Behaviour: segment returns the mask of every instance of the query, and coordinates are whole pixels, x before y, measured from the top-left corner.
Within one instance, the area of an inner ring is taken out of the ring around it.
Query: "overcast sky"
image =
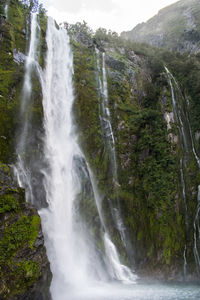
[[[177,2],[177,0],[41,0],[45,7],[48,11],[48,14],[55,18],[59,24],[64,21],[71,23],[82,22],[84,19],[90,27],[94,30],[101,27],[115,31],[119,33],[125,30],[130,30],[139,23],[146,21],[153,16],[162,8],[173,3]]]

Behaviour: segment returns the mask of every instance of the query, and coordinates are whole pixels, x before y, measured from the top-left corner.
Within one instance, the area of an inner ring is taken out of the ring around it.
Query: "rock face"
[[[163,47],[168,49],[172,51],[196,53],[199,53],[200,39],[200,4],[198,0],[181,0],[176,3],[165,8],[159,11],[157,15],[145,23],[142,23],[138,25],[132,30],[128,32],[123,32],[122,37],[133,40],[135,42],[146,43],[158,47]]]
[[[98,181],[98,188],[101,192],[104,211],[112,237],[118,248],[122,257],[127,257],[120,243],[120,238],[115,229],[108,208],[110,204],[119,201],[122,215],[126,229],[125,233],[129,242],[128,260],[134,266],[137,273],[146,276],[155,277],[159,279],[180,280],[184,278],[183,269],[183,255],[187,244],[186,258],[187,262],[188,279],[197,277],[193,251],[193,216],[195,212],[199,180],[198,173],[198,167],[193,156],[192,152],[188,153],[188,159],[185,163],[184,172],[190,223],[188,231],[185,222],[185,210],[181,183],[180,166],[180,160],[184,155],[182,148],[181,139],[178,133],[178,124],[174,120],[171,91],[164,67],[165,64],[170,62],[169,68],[174,72],[176,64],[178,71],[176,76],[182,76],[179,66],[189,65],[189,59],[180,56],[179,60],[167,51],[160,52],[154,48],[135,45],[108,35],[101,32],[101,37],[95,35],[93,47],[72,39],[74,59],[74,78],[76,97],[74,108],[76,122],[79,130],[80,144]],[[99,50],[100,66],[101,67],[104,52],[108,89],[108,97],[112,128],[114,133],[118,178],[117,186],[112,179],[107,150],[104,143],[99,119],[99,108],[102,100],[98,90],[97,57],[95,46]],[[196,97],[191,97],[190,102],[190,110],[198,105],[192,104]],[[174,86],[176,97],[180,98],[179,89]],[[192,123],[192,130],[197,131],[197,125],[194,130]],[[92,209],[86,213],[93,214]],[[87,208],[90,209],[88,201]]]
[[[14,182],[8,164],[13,164],[16,162],[15,151],[17,135],[17,129],[20,125],[19,110],[22,85],[24,74],[24,63],[26,50],[26,43],[28,35],[28,28],[30,13],[28,6],[24,7],[20,1],[11,0],[9,3],[8,20],[4,15],[4,8],[6,1],[1,1],[0,6],[0,113],[0,299],[19,300],[19,299],[46,300],[50,300],[49,289],[51,278],[51,274],[48,260],[46,254],[43,235],[41,229],[40,219],[35,209],[30,205],[26,203],[25,195],[25,191],[17,186],[16,182]],[[35,127],[42,127],[40,122],[42,113],[41,106],[41,99],[38,95],[39,92],[36,84],[34,84],[36,92],[34,98],[36,99],[34,102],[37,107],[33,116]]]
[[[44,241],[41,229],[40,219],[35,209],[26,203],[24,191],[14,183],[8,166],[0,163],[0,299],[8,299],[17,300],[21,299],[44,300],[49,300],[50,296],[48,291],[51,279],[51,274],[44,244]]]
[[[179,132],[179,125],[174,117],[170,85],[164,66],[168,67],[181,85],[174,84],[175,95],[185,116],[184,121],[191,122],[191,134],[195,137],[194,146],[199,154],[200,111],[199,100],[200,56],[176,55],[165,50],[132,43],[100,29],[94,36],[85,23],[73,25],[65,24],[71,36],[74,60],[74,88],[75,92],[74,117],[79,135],[80,145],[95,177],[102,196],[102,207],[112,239],[116,245],[123,261],[133,266],[138,274],[154,276],[158,278],[177,279],[183,278],[184,257],[187,261],[187,272],[194,278],[197,274],[193,252],[194,240],[194,218],[197,206],[197,193],[200,182],[199,170],[192,151],[188,151],[180,174],[180,161],[184,160],[184,153]],[[8,165],[16,162],[14,147],[19,128],[24,126],[24,119],[19,117],[20,98],[24,75],[24,61],[25,49],[30,38],[30,11],[21,1],[11,0],[9,10],[9,21],[1,15],[0,32],[0,161],[4,163],[0,165],[0,274],[0,299],[28,299],[49,300],[48,288],[51,277],[38,215],[35,210],[25,202],[24,191],[18,188],[12,180]],[[37,209],[45,206],[45,195],[42,191],[43,180],[40,169],[46,163],[43,159],[43,116],[41,87],[36,75],[32,77],[33,89],[31,104],[28,108],[28,121],[30,132],[24,153],[33,182]],[[105,58],[105,70],[107,82],[110,119],[115,142],[117,181],[113,179],[108,149],[105,144],[100,121],[100,109],[102,98],[99,82],[103,79],[103,58]],[[85,198],[81,211],[87,222],[91,224],[98,244],[98,221],[90,187],[85,182],[83,177],[82,185],[86,195],[80,195],[80,201]],[[127,254],[124,249],[117,229],[108,208],[119,202],[122,217],[124,222],[128,248]],[[40,13],[37,20],[40,24],[39,63],[44,68],[46,48],[45,40],[46,28],[46,16]],[[192,19],[187,11],[185,15],[191,28],[195,29]],[[187,96],[187,102],[182,100],[181,92]],[[186,201],[189,221],[186,223]],[[183,193],[183,180],[185,185],[185,200]],[[158,33],[161,42],[164,34]],[[3,0],[0,4],[1,12],[3,8]],[[196,245],[200,253],[200,244]],[[97,52],[98,56],[99,67],[97,63]]]

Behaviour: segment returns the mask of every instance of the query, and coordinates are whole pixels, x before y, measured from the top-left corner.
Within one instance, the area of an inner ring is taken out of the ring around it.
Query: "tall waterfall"
[[[38,50],[37,52],[38,42],[37,31],[39,30],[39,26],[37,20],[37,15],[32,13],[31,20],[31,31],[29,48],[25,63],[25,73],[22,91],[21,98],[20,114],[21,126],[21,130],[20,135],[17,142],[17,148],[16,150],[18,158],[17,165],[15,169],[19,184],[24,187],[25,187],[26,191],[26,196],[28,200],[33,203],[33,199],[32,188],[31,179],[32,181],[30,170],[26,165],[25,161],[25,157],[27,148],[27,139],[30,134],[31,136],[31,131],[30,124],[31,118],[32,102],[31,98],[32,94],[32,81],[31,77],[34,71],[39,71],[38,56]]]
[[[182,147],[184,152],[185,164],[187,160],[187,154],[188,152],[192,153],[196,161],[199,171],[200,169],[200,160],[195,149],[189,118],[187,110],[187,104],[181,92],[178,84],[176,80],[166,67],[165,67],[168,77],[171,89],[173,109],[174,113],[178,126],[180,137],[182,141]],[[193,224],[194,230],[194,246],[193,248],[197,271],[200,275],[200,250],[197,245],[200,243],[200,186],[199,184],[197,194],[197,206]],[[186,219],[186,226],[188,226],[187,205],[185,190],[185,186],[183,172],[183,162],[181,159],[181,165],[180,169],[182,186],[184,203],[185,203]],[[175,95],[174,85],[178,91],[181,101],[182,105],[181,107]],[[186,258],[184,250],[184,261]],[[185,112],[183,109],[185,106]]]
[[[96,257],[96,266],[94,266],[94,255],[89,247],[90,245],[77,211],[75,203],[76,197],[80,191],[80,183],[74,168],[75,158],[82,155],[77,143],[75,134],[73,133],[72,116],[72,107],[74,98],[73,93],[72,77],[73,73],[73,59],[69,44],[69,38],[64,29],[57,29],[53,20],[49,17],[46,40],[47,44],[46,69],[45,69],[42,83],[45,136],[45,153],[49,166],[49,170],[44,170],[45,176],[45,187],[49,208],[40,210],[40,214],[46,241],[47,252],[50,262],[53,275],[51,290],[53,299],[65,299],[69,286],[74,286],[86,285],[90,279],[90,270],[98,268],[98,262]]]
[[[126,283],[135,283],[136,277],[129,268],[121,263],[117,250],[109,235],[108,231],[105,225],[101,207],[101,198],[96,188],[95,179],[91,170],[77,142],[77,137],[73,122],[73,109],[74,95],[72,79],[73,75],[73,58],[70,47],[68,35],[63,28],[57,28],[55,22],[49,17],[46,38],[47,49],[45,70],[41,69],[38,62],[38,38],[39,26],[37,22],[37,16],[33,13],[31,21],[31,33],[29,49],[25,65],[25,75],[22,93],[20,116],[24,122],[19,136],[17,148],[18,160],[16,167],[16,173],[20,186],[25,187],[28,200],[37,206],[38,196],[35,192],[36,184],[46,192],[42,196],[49,207],[38,209],[41,217],[47,252],[53,276],[51,287],[51,293],[54,300],[64,300],[69,299],[68,294],[72,295],[77,289],[89,287],[109,280],[116,280]],[[45,164],[37,165],[39,173],[43,174],[42,181],[40,176],[33,180],[34,167],[33,158],[27,160],[26,156],[30,146],[29,139],[31,135],[31,117],[30,113],[32,106],[32,76],[33,72],[42,86],[44,121],[43,153]],[[91,232],[93,229],[89,228],[82,215],[79,196],[82,192],[82,182],[83,176],[91,188],[94,200],[95,213],[99,220],[99,239],[103,245],[103,249],[98,248],[96,238]]]
[[[110,171],[110,176],[112,179],[115,190],[117,190],[119,186],[118,180],[117,169],[116,153],[115,148],[115,140],[113,131],[111,123],[111,115],[109,107],[108,89],[107,84],[107,78],[105,62],[105,53],[102,53],[102,69],[100,66],[100,52],[96,47],[97,65],[98,80],[99,92],[99,96],[100,100],[99,109],[101,129],[103,137],[103,141],[106,146],[109,157],[109,161],[110,165],[109,167]],[[125,228],[123,222],[121,218],[120,213],[119,201],[117,199],[117,203],[113,206],[110,202],[110,207],[112,214],[113,219],[120,234],[121,239],[126,249],[126,243]]]
[[[69,38],[65,30],[61,28],[57,29],[53,20],[49,17],[46,41],[47,47],[46,67],[43,76],[42,83],[44,116],[45,138],[45,154],[49,165],[49,169],[43,171],[45,175],[45,187],[49,208],[40,210],[43,229],[45,235],[47,251],[50,262],[53,275],[51,290],[53,299],[66,299],[69,288],[73,286],[77,287],[90,285],[92,281],[105,281],[108,277],[127,282],[131,282],[135,281],[135,277],[127,267],[121,264],[115,246],[111,241],[102,223],[102,219],[100,216],[101,226],[103,227],[104,235],[105,254],[101,260],[98,254],[98,250],[95,249],[94,242],[88,234],[87,228],[82,220],[78,207],[77,200],[77,195],[81,193],[81,183],[75,167],[77,160],[81,161],[85,159],[77,143],[77,138],[73,127],[72,108],[74,99],[72,79],[73,73],[73,59],[69,43]],[[96,197],[96,214],[100,214],[98,199]],[[94,196],[97,196],[95,191]]]

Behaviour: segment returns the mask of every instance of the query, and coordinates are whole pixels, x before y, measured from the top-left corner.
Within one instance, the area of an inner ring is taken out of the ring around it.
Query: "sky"
[[[49,15],[53,17],[59,23],[66,21],[67,22],[73,24],[77,22],[82,22],[83,20],[94,30],[101,27],[115,31],[119,33],[123,31],[127,31],[132,29],[139,23],[144,22],[155,15],[161,9],[173,3],[177,2],[177,0],[41,0],[41,2],[47,10]]]

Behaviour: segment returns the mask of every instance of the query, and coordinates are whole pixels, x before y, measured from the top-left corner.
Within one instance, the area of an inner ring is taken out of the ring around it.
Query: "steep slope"
[[[117,37],[99,29],[93,39],[90,34],[90,30],[84,25],[79,24],[71,27],[74,50],[75,76],[75,87],[77,98],[75,105],[75,114],[80,134],[80,142],[98,180],[98,187],[102,194],[104,213],[107,217],[111,232],[123,256],[127,257],[120,243],[120,237],[113,226],[112,219],[108,212],[110,202],[114,204],[119,200],[125,226],[125,232],[128,242],[128,261],[136,267],[136,271],[144,275],[150,274],[160,278],[184,278],[184,261],[187,262],[188,278],[195,277],[196,269],[193,253],[194,242],[193,237],[193,224],[196,207],[199,180],[196,176],[198,172],[198,166],[191,150],[189,151],[184,169],[189,219],[190,226],[186,229],[185,216],[185,206],[183,196],[183,184],[181,180],[180,161],[184,156],[184,150],[182,146],[182,136],[178,134],[180,125],[175,119],[171,90],[164,64],[170,62],[170,69],[176,63],[182,65],[185,58],[173,56],[167,52],[159,52],[152,48],[124,42]],[[98,69],[96,46],[100,51],[100,66],[103,62],[103,56],[105,56],[107,78],[108,82],[108,98],[111,115],[111,122],[116,143],[116,152],[118,179],[117,185],[112,179],[108,153],[103,141],[101,129],[99,108],[101,104],[102,98],[98,91],[97,77]],[[181,100],[178,88],[174,86],[177,99]]]
[[[141,43],[147,43],[150,45],[158,47],[163,47],[173,51],[197,53],[199,52],[200,40],[200,2],[197,0],[181,0],[176,3],[165,8],[159,11],[158,14],[145,23],[138,24],[133,30],[126,32],[122,32],[122,37]]]
[[[24,190],[18,187],[12,178],[10,169],[7,165],[0,163],[0,279],[0,299],[49,299],[49,294],[48,289],[51,279],[51,274],[49,270],[49,263],[46,254],[43,237],[40,224],[40,219],[35,209],[25,202],[25,197]]]
[[[6,1],[1,1],[0,6],[0,299],[50,299],[49,291],[48,291],[51,279],[51,274],[41,229],[40,219],[36,210],[30,204],[26,203],[25,191],[15,182],[13,174],[13,166],[16,162],[16,137],[22,120],[19,117],[19,113],[21,92],[24,75],[24,63],[26,58],[27,46],[30,27],[30,10],[28,6],[24,5],[20,2],[10,0],[6,11],[7,15],[5,18],[5,11]],[[40,123],[42,110],[35,100],[33,118],[36,126]],[[37,87],[35,82],[35,99],[39,99]]]
[[[77,196],[76,207],[86,227],[88,226],[99,256],[106,252],[100,236],[100,219],[95,206],[91,183],[87,180],[93,173],[99,193],[106,227],[120,255],[120,261],[136,271],[140,275],[147,275],[174,280],[179,279],[199,279],[200,268],[198,261],[200,246],[198,238],[199,218],[199,197],[198,188],[200,184],[198,161],[200,147],[199,96],[200,61],[198,55],[189,56],[171,53],[148,46],[131,43],[101,29],[94,35],[85,23],[66,26],[70,34],[74,60],[74,86],[75,102],[73,108],[75,122],[80,146],[91,170],[89,175],[85,161],[78,156],[74,162],[77,173],[82,177],[82,192]],[[24,72],[24,61],[27,45],[30,40],[30,10],[19,1],[11,0],[8,12],[8,21],[3,16],[4,7],[2,4],[1,24],[0,93],[0,123],[0,161],[7,164],[16,163],[15,150],[16,142],[26,121],[29,132],[25,141],[22,156],[27,167],[26,172],[30,177],[34,193],[35,205],[39,208],[46,206],[46,195],[43,190],[44,169],[49,174],[48,162],[43,160],[44,131],[43,124],[42,91],[38,78],[34,72],[31,77],[33,92],[30,103],[27,103],[25,118],[19,114]],[[30,206],[26,206],[19,196],[22,191],[14,185],[10,195],[16,196],[17,201],[7,196],[7,191],[3,190],[4,211],[12,218],[17,208],[16,222],[23,214],[31,217],[29,223],[35,218],[38,236],[34,235],[35,243],[27,237],[25,247],[21,243],[16,251],[11,253],[11,261],[16,258],[21,249],[31,255],[30,245],[37,255],[38,240],[40,229],[37,213]],[[38,17],[40,42],[38,52],[38,64],[44,71],[44,59],[47,46],[45,42],[46,30],[46,16],[41,11]],[[31,282],[29,270],[33,264],[23,266],[22,274],[31,287],[40,282],[40,278],[33,277]],[[5,234],[12,235],[4,229],[4,219],[0,219],[2,231],[1,243],[5,243]],[[49,272],[43,242],[40,245],[46,267]],[[181,115],[177,117],[175,106],[178,106]],[[66,172],[63,167],[59,173]],[[166,65],[171,73],[165,70]],[[35,222],[32,229],[35,233]],[[7,282],[12,276],[8,275]]]

